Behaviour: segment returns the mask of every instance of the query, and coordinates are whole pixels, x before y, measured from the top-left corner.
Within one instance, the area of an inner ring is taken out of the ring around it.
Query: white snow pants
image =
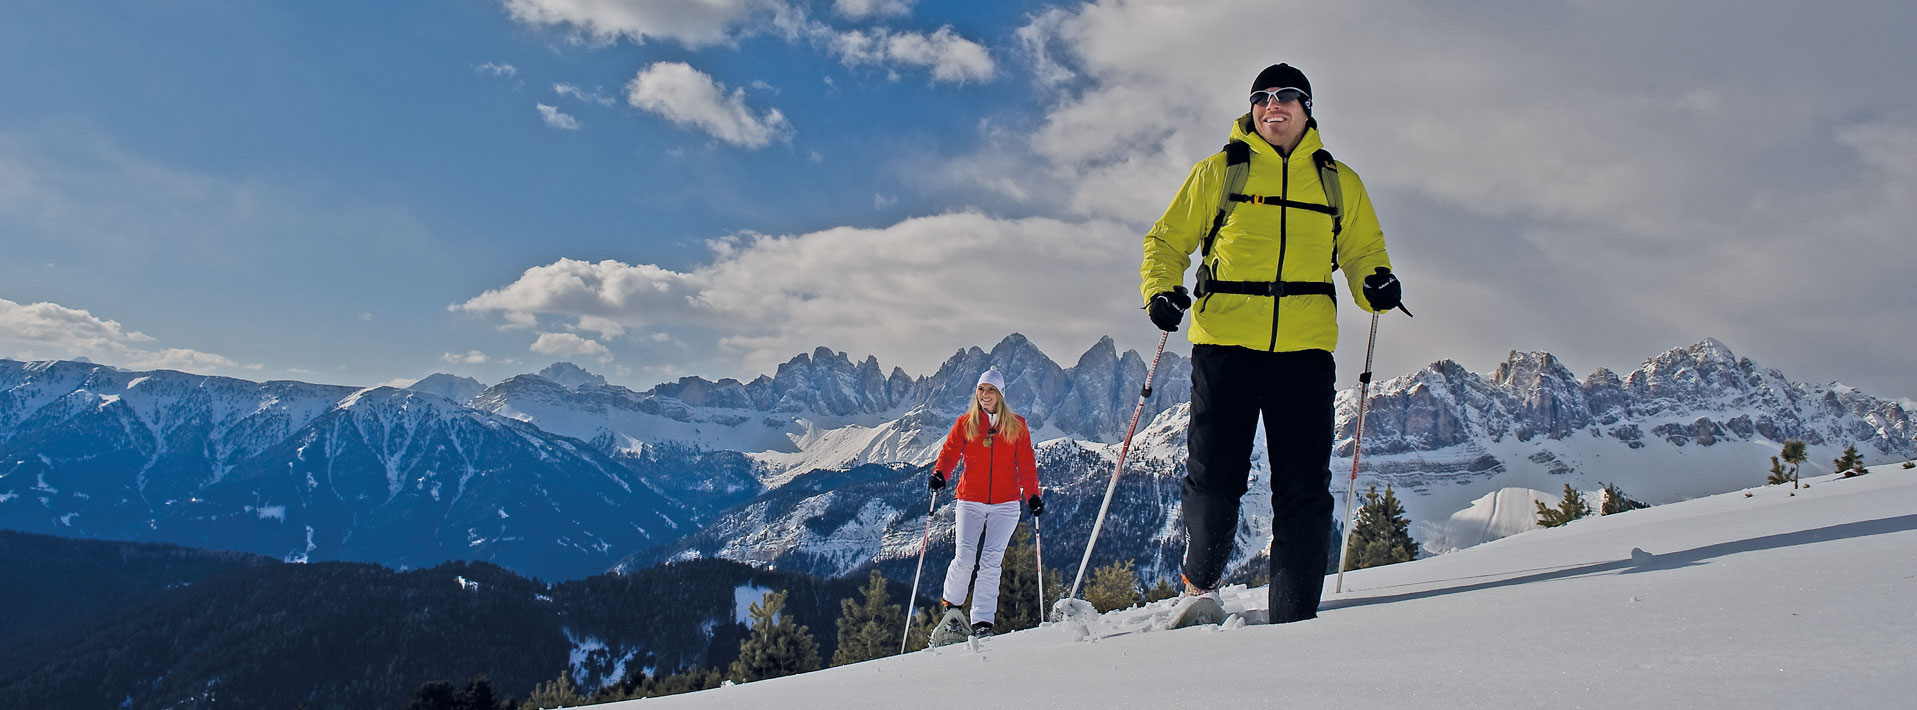
[[[956,555],[947,570],[942,597],[956,605],[964,601],[976,561],[977,579],[972,591],[971,619],[973,623],[995,621],[1003,556],[1020,517],[1021,508],[1018,501],[990,504],[958,500],[956,514]]]

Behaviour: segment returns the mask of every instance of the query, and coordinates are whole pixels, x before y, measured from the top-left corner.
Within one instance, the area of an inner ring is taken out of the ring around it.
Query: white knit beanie
[[[978,378],[978,385],[990,384],[1002,394],[1006,391],[1005,377],[995,369],[988,369]]]

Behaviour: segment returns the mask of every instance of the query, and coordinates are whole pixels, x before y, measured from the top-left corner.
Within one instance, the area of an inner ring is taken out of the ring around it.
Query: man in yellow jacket
[[[1186,310],[1194,310],[1189,458],[1181,505],[1189,539],[1183,566],[1187,598],[1179,614],[1191,623],[1222,620],[1216,592],[1232,552],[1241,497],[1248,489],[1250,455],[1260,417],[1265,424],[1274,508],[1269,618],[1275,624],[1315,617],[1332,542],[1333,499],[1329,490],[1337,329],[1332,271],[1341,267],[1355,303],[1375,313],[1400,306],[1401,286],[1393,274],[1379,225],[1360,178],[1323,150],[1312,111],[1311,86],[1302,72],[1284,63],[1265,68],[1253,82],[1250,111],[1232,124],[1229,148],[1196,164],[1168,209],[1144,239],[1141,294],[1152,322],[1165,331],[1175,331]],[[1194,250],[1201,255],[1195,292],[1187,293],[1181,282]]]

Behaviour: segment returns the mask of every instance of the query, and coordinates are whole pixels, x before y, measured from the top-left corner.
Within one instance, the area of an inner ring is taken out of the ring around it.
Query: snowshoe
[[[971,625],[971,635],[975,638],[983,639],[994,635],[993,624],[988,622],[977,622]]]
[[[1173,612],[1166,625],[1166,629],[1179,629],[1208,624],[1213,625],[1220,624],[1227,618],[1216,591],[1209,591],[1201,594],[1187,595],[1181,598],[1173,608]]]
[[[970,635],[970,630],[963,611],[957,608],[949,608],[931,633],[928,648],[934,648],[966,641]]]

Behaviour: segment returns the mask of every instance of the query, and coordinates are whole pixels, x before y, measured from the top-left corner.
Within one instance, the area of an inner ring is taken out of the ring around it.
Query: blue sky
[[[451,371],[491,382],[565,358],[639,389],[687,374],[749,378],[820,344],[923,375],[953,351],[1022,331],[1067,366],[1102,334],[1139,349],[1157,340],[1136,306],[1138,240],[1193,163],[1217,147],[1259,67],[1289,60],[1313,77],[1326,145],[1366,179],[1418,319],[1390,319],[1379,343],[1380,375],[1402,374],[1444,357],[1486,371],[1511,350],[1552,350],[1580,375],[1712,337],[1799,380],[1841,380],[1884,396],[1917,396],[1909,328],[1917,175],[1917,101],[1906,88],[1913,55],[1900,35],[1917,17],[1907,2],[1840,2],[1826,9],[1730,2],[1639,5],[1494,2],[1440,12],[1412,2],[962,3],[898,0],[545,0],[300,3],[27,1],[10,3],[0,30],[0,284],[0,357],[66,358],[271,379],[373,384]],[[1355,376],[1365,321],[1345,307],[1341,369]]]

